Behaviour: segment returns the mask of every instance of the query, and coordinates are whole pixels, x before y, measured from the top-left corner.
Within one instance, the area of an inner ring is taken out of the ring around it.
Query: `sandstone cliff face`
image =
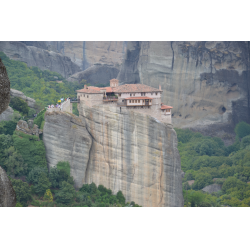
[[[5,171],[0,167],[0,207],[15,207],[16,203],[16,195],[12,185]]]
[[[89,83],[94,86],[98,84],[104,84],[109,86],[109,82],[111,78],[112,79],[117,78],[119,71],[117,68],[111,65],[103,64],[96,63],[96,64],[83,71],[79,72],[76,73],[67,79],[67,80],[72,82],[77,81],[79,84],[83,79],[86,80],[88,84]]]
[[[48,47],[52,50],[56,52],[60,53],[71,58],[72,61],[78,65],[82,69],[80,70],[84,70],[96,63],[103,63],[110,64],[114,67],[119,68],[122,62],[123,57],[126,50],[126,42],[118,41],[63,41],[65,42],[59,41],[55,41],[53,42],[47,42]]]
[[[249,42],[128,42],[125,58],[121,69],[119,73],[118,78],[122,84],[129,83],[143,83],[157,88],[161,84],[163,91],[162,101],[174,107],[172,111],[173,117],[172,121],[174,126],[183,128],[188,127],[198,130],[203,131],[207,134],[221,136],[226,133],[232,133],[235,124],[242,120],[250,122],[250,111],[249,107],[250,103],[250,78],[249,63],[250,55]]]
[[[61,112],[46,113],[43,139],[45,144],[47,159],[49,167],[55,166],[57,162],[62,160],[69,161],[71,168],[71,174],[75,181],[77,189],[85,183],[95,182],[97,185],[101,184],[110,189],[115,193],[121,190],[128,201],[134,201],[140,205],[145,206],[183,206],[182,187],[180,159],[179,153],[177,149],[177,139],[176,134],[171,125],[167,126],[146,115],[136,114],[130,111],[121,111],[116,107],[101,107],[90,108],[86,106],[81,107],[80,117]]]
[[[43,70],[48,70],[60,73],[62,75],[66,78],[75,73],[80,71],[80,67],[71,61],[69,57],[61,55],[61,54],[46,50],[37,47],[31,46],[27,46],[21,42],[6,42],[0,41],[0,51],[4,52],[8,57],[12,59],[17,60],[24,62],[29,66],[36,66]]]

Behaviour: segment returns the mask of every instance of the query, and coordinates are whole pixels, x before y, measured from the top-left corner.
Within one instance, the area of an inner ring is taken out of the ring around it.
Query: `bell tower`
[[[119,80],[117,79],[111,79],[110,82],[110,87],[118,87],[119,83]]]

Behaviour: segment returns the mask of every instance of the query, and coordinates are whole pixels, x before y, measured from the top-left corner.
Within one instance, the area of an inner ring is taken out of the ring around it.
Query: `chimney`
[[[87,85],[85,83],[84,88],[85,89],[87,89]]]
[[[159,85],[159,90],[161,90],[161,85]]]

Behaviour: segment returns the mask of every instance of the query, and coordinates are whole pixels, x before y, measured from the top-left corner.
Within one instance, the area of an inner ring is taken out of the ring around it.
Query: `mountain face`
[[[49,49],[56,52],[66,56],[70,57],[72,61],[80,67],[82,71],[95,64],[96,63],[109,64],[119,69],[121,65],[123,57],[125,53],[126,49],[126,42],[120,41],[51,41],[46,42]]]
[[[24,62],[29,66],[35,66],[43,70],[48,70],[56,72],[62,74],[66,78],[75,73],[80,71],[80,67],[71,61],[69,57],[50,51],[40,48],[42,45],[38,44],[38,42],[34,42],[32,44],[40,47],[30,46],[26,46],[25,43],[19,42],[6,42],[0,41],[0,51],[4,52],[10,59],[12,59]],[[28,43],[29,44],[32,42]]]
[[[177,146],[177,139],[176,134],[171,125],[166,125],[158,122],[152,117],[135,113],[130,111],[121,111],[116,107],[107,107],[91,108],[84,105],[80,107],[80,116],[78,117],[68,113],[58,112],[46,112],[45,117],[45,124],[43,130],[43,139],[46,150],[46,156],[49,167],[54,167],[58,161],[69,161],[71,168],[71,173],[75,182],[76,188],[80,188],[84,183],[92,183],[101,184],[110,189],[115,193],[121,190],[127,200],[133,201],[142,206],[183,206],[182,186],[182,182],[180,158]]]
[[[250,55],[249,42],[127,42],[127,49],[121,69],[119,73],[118,78],[121,84],[130,83],[141,83],[158,88],[160,83],[164,92],[161,100],[166,104],[173,106],[172,115],[172,119],[174,126],[184,128],[188,127],[194,130],[203,132],[209,135],[221,137],[227,143],[232,143],[233,127],[240,121],[250,122],[250,70],[249,72]]]

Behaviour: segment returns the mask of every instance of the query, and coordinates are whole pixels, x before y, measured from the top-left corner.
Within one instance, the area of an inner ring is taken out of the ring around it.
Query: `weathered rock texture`
[[[12,185],[5,171],[0,167],[0,207],[15,207],[16,203],[16,195]]]
[[[29,120],[29,125],[26,121],[20,120],[19,120],[16,127],[16,130],[30,135],[34,135],[38,136],[39,139],[39,134],[42,134],[42,130],[39,129],[38,126]]]
[[[7,73],[7,71],[0,57],[0,114],[5,111],[8,107],[10,99],[10,82]]]
[[[26,102],[27,102],[27,105],[31,108],[35,109],[36,110],[38,109],[38,105],[37,105],[35,100],[32,98],[25,96],[23,92],[13,89],[10,89],[10,96],[12,97],[16,97],[20,98]]]
[[[85,183],[95,182],[97,185],[101,184],[110,189],[115,193],[121,190],[125,196],[127,201],[134,201],[140,205],[145,206],[183,206],[182,187],[182,179],[179,153],[177,149],[177,139],[176,134],[171,125],[167,126],[161,123],[156,122],[152,117],[134,113],[130,111],[120,111],[120,109],[115,107],[101,107],[90,108],[82,105],[80,117],[61,112],[46,112],[43,139],[45,144],[47,160],[49,167],[55,166],[58,161],[69,161],[71,168],[71,174],[75,181],[77,189]]]
[[[213,184],[209,185],[203,188],[202,191],[209,193],[217,192],[221,190],[222,189],[222,185],[216,184]]]
[[[205,133],[214,136],[214,135],[227,138],[229,144],[233,133],[233,129],[236,123],[243,120],[250,123],[250,73],[249,69],[250,63],[250,55],[249,42],[128,42],[124,61],[118,76],[118,78],[122,84],[129,83],[143,83],[157,88],[161,83],[163,91],[162,102],[172,106],[173,122],[174,126],[183,128],[188,127]]]
[[[72,82],[77,81],[79,84],[83,79],[86,80],[88,84],[89,83],[94,86],[99,84],[103,84],[109,86],[109,82],[111,78],[112,79],[116,78],[119,72],[119,69],[111,65],[96,63],[96,64],[83,71],[79,72],[76,73],[67,79],[67,80]]]
[[[78,65],[83,71],[96,63],[103,63],[110,64],[118,68],[120,67],[126,48],[126,42],[120,41],[63,41],[55,41],[51,42],[47,42],[48,48],[63,55],[70,57],[72,61]]]
[[[24,62],[29,66],[36,66],[43,70],[48,70],[60,73],[62,75],[66,78],[75,73],[80,71],[80,67],[71,61],[69,57],[62,55],[53,51],[50,51],[36,47],[32,46],[27,46],[21,42],[6,42],[0,41],[0,51],[4,52],[8,57],[12,59],[17,60]]]
[[[3,121],[10,121],[13,117],[14,112],[12,108],[9,106],[8,107],[1,115],[0,113],[0,122]]]

